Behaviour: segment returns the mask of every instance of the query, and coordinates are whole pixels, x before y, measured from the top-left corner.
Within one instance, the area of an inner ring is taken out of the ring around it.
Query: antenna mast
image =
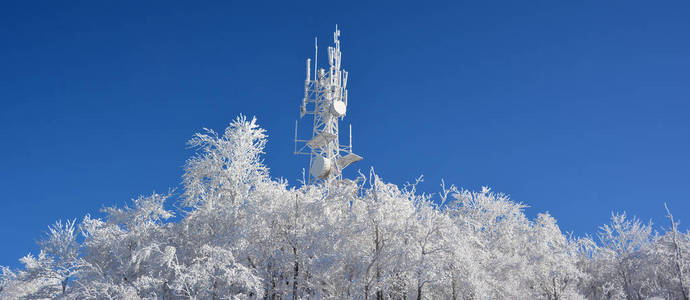
[[[310,155],[309,172],[309,183],[319,180],[329,180],[333,178],[342,179],[342,170],[349,165],[363,159],[352,152],[351,131],[350,125],[350,145],[340,145],[338,127],[338,120],[345,117],[347,109],[348,100],[346,87],[347,83],[348,73],[341,69],[340,32],[337,27],[333,35],[334,46],[328,46],[328,54],[329,70],[319,69],[317,63],[318,47],[315,40],[314,75],[311,79],[311,60],[307,59],[304,97],[300,107],[300,119],[307,115],[312,116],[313,122],[312,135],[309,140],[299,140],[297,133],[297,123],[295,129],[295,154]]]

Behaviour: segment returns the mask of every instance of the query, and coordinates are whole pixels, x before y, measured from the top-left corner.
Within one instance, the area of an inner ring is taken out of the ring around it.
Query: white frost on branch
[[[195,135],[189,142],[197,153],[185,163],[182,191],[178,200],[183,205],[174,212],[165,207],[172,194],[154,194],[136,198],[127,206],[104,208],[104,218],[85,217],[80,221],[56,222],[39,242],[42,250],[35,256],[30,254],[21,259],[23,267],[17,270],[0,269],[0,299],[389,299],[646,299],[651,298],[688,299],[690,277],[690,233],[678,231],[678,223],[669,212],[671,227],[662,233],[653,232],[652,226],[621,214],[613,214],[610,223],[602,226],[596,237],[573,238],[562,233],[554,217],[545,212],[530,220],[524,213],[525,205],[486,188],[476,192],[442,184],[439,195],[417,194],[416,184],[400,187],[383,181],[373,170],[353,180],[341,180],[291,187],[283,180],[272,180],[262,158],[267,139],[265,131],[252,119],[240,116],[220,135],[210,130]]]

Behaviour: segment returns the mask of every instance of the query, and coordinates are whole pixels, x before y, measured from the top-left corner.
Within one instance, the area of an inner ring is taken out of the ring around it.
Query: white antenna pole
[[[353,125],[349,124],[349,147],[350,153],[353,153],[352,146],[352,126]]]
[[[294,146],[294,153],[297,153],[297,138],[298,136],[297,132],[298,128],[298,120],[295,120],[295,129]]]
[[[315,37],[315,48],[314,65],[315,73],[314,80],[316,81],[318,80],[317,75],[318,77],[318,63],[317,65],[318,59],[318,46],[317,37]]]

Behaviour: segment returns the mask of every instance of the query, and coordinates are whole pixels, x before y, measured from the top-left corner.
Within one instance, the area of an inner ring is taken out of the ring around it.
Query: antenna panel
[[[337,160],[337,164],[341,170],[342,169],[343,169],[351,164],[359,161],[363,159],[362,157],[358,155],[353,153],[350,153],[340,158]]]
[[[322,148],[332,141],[336,139],[337,135],[331,133],[325,132],[321,132],[316,136],[311,139],[307,144],[313,149],[318,148]]]

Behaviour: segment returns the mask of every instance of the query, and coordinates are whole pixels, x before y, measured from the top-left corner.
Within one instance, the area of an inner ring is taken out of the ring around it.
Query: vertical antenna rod
[[[352,144],[352,126],[350,123],[349,128],[349,152],[352,153],[353,153]]]
[[[314,81],[318,80],[317,79],[318,63],[318,41],[316,36],[315,38],[315,47],[314,64],[314,68],[315,72],[314,77]]]

